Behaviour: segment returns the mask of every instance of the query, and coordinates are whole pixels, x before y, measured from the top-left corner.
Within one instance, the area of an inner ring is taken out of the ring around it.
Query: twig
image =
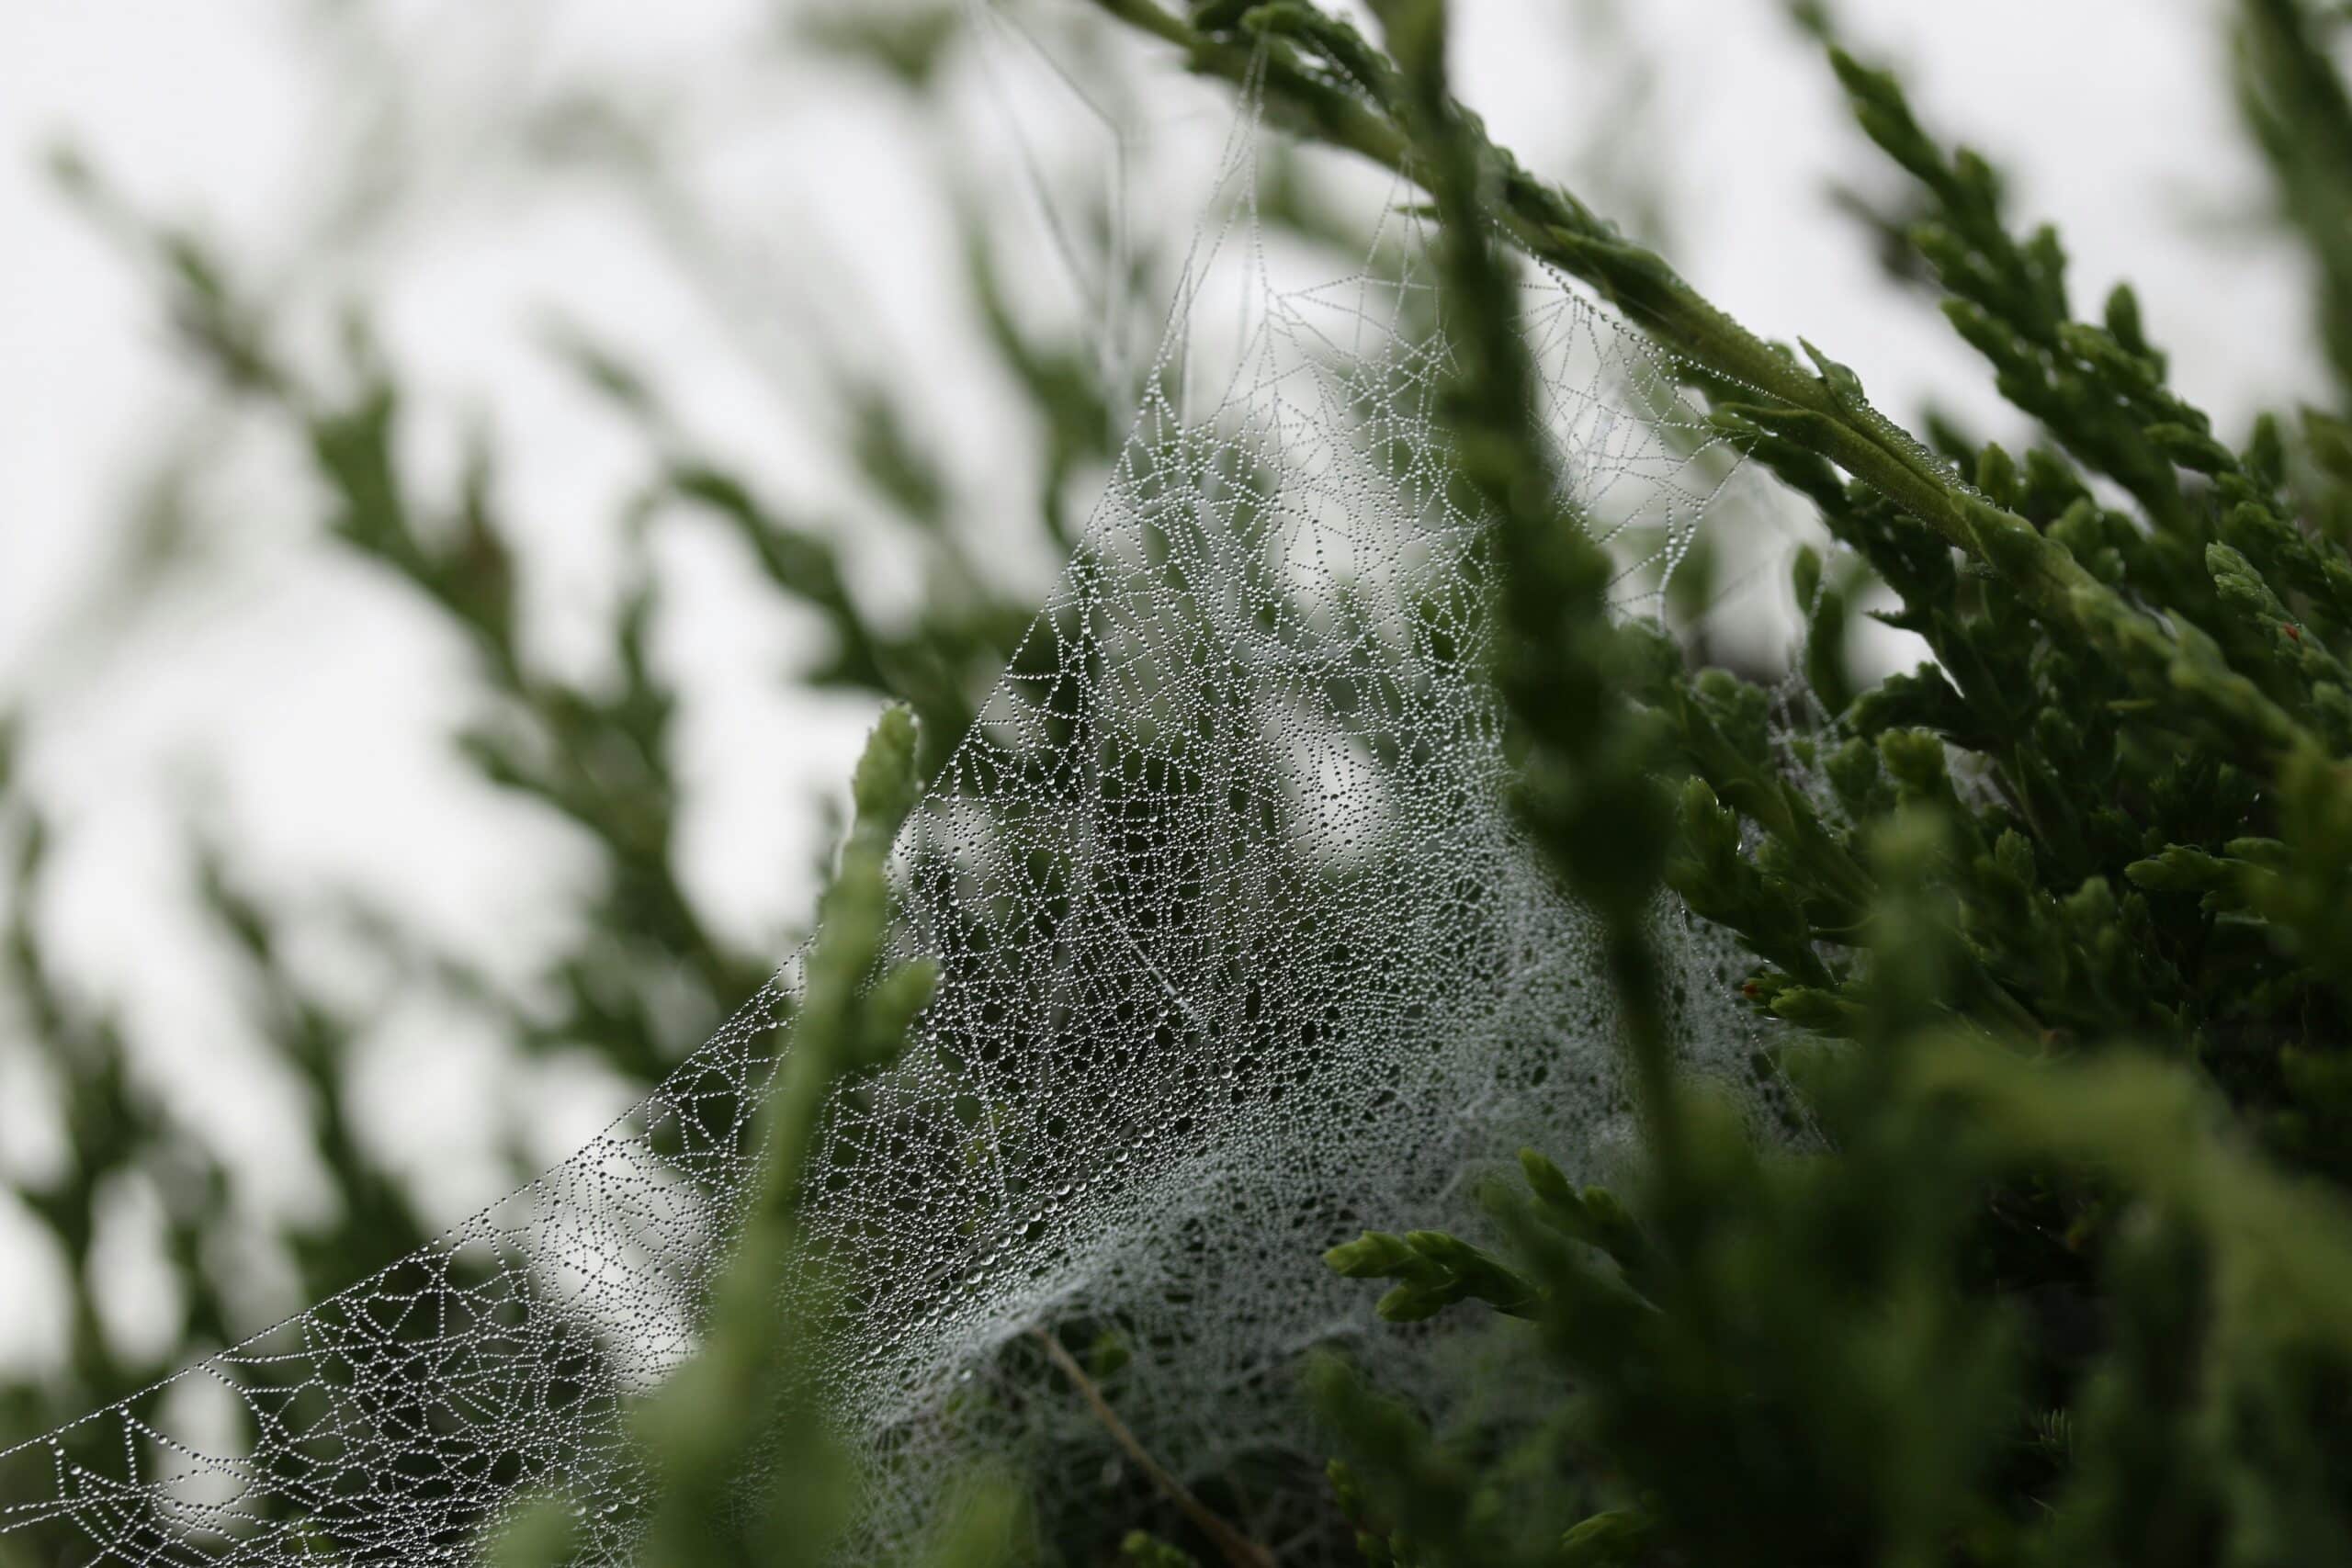
[[[1205,1537],[1209,1537],[1233,1568],[1276,1568],[1276,1559],[1268,1549],[1250,1540],[1201,1502],[1178,1478],[1147,1452],[1131,1431],[1105,1401],[1096,1384],[1051,1333],[1040,1326],[1030,1331],[1050,1359],[1061,1370],[1116,1444]]]

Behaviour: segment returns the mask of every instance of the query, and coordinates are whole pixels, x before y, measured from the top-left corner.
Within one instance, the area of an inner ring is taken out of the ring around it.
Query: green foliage
[[[1385,1282],[1383,1319],[1498,1314],[1515,1375],[1554,1394],[1544,1418],[1443,1435],[1378,1385],[1379,1345],[1306,1371],[1336,1447],[1324,1535],[1374,1564],[2301,1564],[2352,1561],[2352,434],[2341,411],[2282,411],[2232,436],[2178,390],[2128,285],[2080,317],[2056,229],[2017,226],[1999,170],[1925,126],[1894,74],[1846,51],[1824,6],[1796,6],[1867,136],[1912,188],[1877,234],[1891,265],[1924,285],[2035,434],[2017,454],[1932,420],[1914,437],[1825,349],[1761,339],[1583,202],[1529,174],[1450,93],[1442,0],[1375,0],[1379,41],[1312,3],[1096,4],[1262,97],[1272,122],[1396,170],[1429,194],[1452,363],[1442,415],[1460,479],[1494,523],[1502,636],[1496,673],[1525,754],[1520,805],[1530,837],[1597,917],[1645,1137],[1622,1190],[1577,1184],[1537,1150],[1485,1193],[1485,1235],[1369,1232],[1324,1256],[1341,1276]],[[646,380],[605,348],[572,343],[577,367],[644,435],[657,460],[642,510],[715,517],[832,639],[814,682],[902,697],[870,746],[780,1076],[760,1120],[761,1179],[696,1358],[630,1419],[651,1475],[646,1561],[685,1565],[821,1561],[855,1481],[812,1373],[828,1287],[796,1229],[798,1183],[827,1092],[890,1061],[933,984],[920,965],[879,974],[890,837],[1028,617],[975,571],[953,525],[954,491],[885,389],[843,382],[851,458],[927,564],[924,613],[899,622],[868,614],[827,524],[786,515],[684,434]],[[519,641],[514,576],[486,456],[447,498],[423,500],[399,468],[397,378],[356,334],[346,386],[317,385],[277,352],[267,315],[193,239],[125,220],[86,168],[60,171],[157,264],[182,328],[217,378],[298,434],[334,505],[331,530],[466,636],[498,709],[463,745],[482,775],[582,827],[607,866],[593,925],[628,939],[565,962],[558,1016],[516,1019],[525,1040],[591,1043],[633,1077],[650,1077],[763,972],[709,931],[673,872],[678,799],[665,757],[674,701],[644,651],[659,591],[639,552],[612,626],[616,675],[594,690],[536,671]],[[1517,310],[1515,251],[1586,281],[1657,343],[1713,423],[1816,514],[1836,548],[1793,561],[1803,708],[1609,613],[1612,562],[1560,502]],[[182,1154],[126,1077],[119,1033],[56,982],[33,921],[45,829],[28,811],[15,828],[9,982],[65,1062],[75,1168],[35,1205],[74,1263],[76,1398],[123,1392],[150,1371],[111,1363],[84,1271],[96,1193],[109,1175]],[[2236,85],[2287,222],[2312,258],[2320,348],[2352,401],[2352,101],[2328,53],[2335,23],[2301,0],[2243,0]],[[1050,1333],[1037,1341],[1163,1496],[1104,1501],[1105,1519],[1031,1520],[1007,1478],[978,1475],[942,1507],[942,1565],[1108,1553],[1137,1568],[1195,1561],[1138,1524],[1182,1519],[1236,1562],[1269,1559],[1136,1450],[1102,1390],[1125,1354],[1114,1325],[1081,1367]],[[347,1133],[337,1066],[349,1030],[285,975],[268,912],[209,859],[201,888],[311,1093],[352,1224],[301,1253],[314,1287],[412,1247],[419,1224]],[[1754,955],[1741,994],[1781,1026],[1771,1066],[1797,1086],[1803,1128],[1784,1140],[1677,1066],[1655,921],[1664,889]],[[1113,398],[1071,354],[1023,334],[976,231],[970,270],[987,333],[1046,433],[1041,525],[1066,544],[1065,490],[1106,451]],[[818,41],[922,88],[950,45],[944,13],[816,23]],[[1848,649],[1860,604],[1929,651],[1917,670],[1865,682]],[[553,1501],[505,1523],[503,1562],[563,1562],[568,1514]],[[648,976],[684,969],[703,1006],[678,1026]]]
[[[2243,0],[2237,7],[2238,95],[2245,119],[2273,175],[2279,219],[2300,230],[2319,277],[2317,310],[2320,341],[2340,387],[2352,395],[2352,99],[2329,53],[2346,19],[2342,8],[2319,8],[2301,0]]]
[[[827,1100],[841,1083],[888,1066],[937,983],[936,966],[922,959],[879,969],[888,915],[888,862],[897,832],[919,794],[915,722],[906,707],[892,707],[873,733],[854,780],[854,818],[834,877],[825,893],[786,1051],[756,1123],[753,1152],[760,1168],[695,1357],[630,1412],[628,1427],[658,1484],[639,1547],[648,1560],[678,1567],[822,1562],[853,1520],[857,1481],[848,1446],[831,1431],[813,1343],[829,1316],[821,1263],[803,1245],[797,1220],[803,1186]],[[990,1480],[964,1497],[939,1545],[940,1568],[977,1568],[1011,1560],[1022,1539],[1017,1498]],[[564,1562],[571,1547],[562,1503],[541,1503],[504,1529],[498,1560],[512,1568]]]
[[[1496,520],[1510,633],[1499,675],[1529,748],[1526,820],[1566,879],[1602,917],[1649,1138],[1628,1198],[1575,1188],[1532,1152],[1524,1189],[1487,1195],[1499,1250],[1442,1235],[1371,1233],[1326,1258],[1343,1275],[1394,1280],[1381,1315],[1404,1322],[1474,1302],[1533,1325],[1526,1358],[1561,1378],[1560,1421],[1506,1455],[1432,1436],[1411,1412],[1329,1365],[1311,1380],[1344,1452],[1339,1495],[1370,1562],[2314,1563],[2352,1558],[2352,1304],[2346,916],[2352,868],[2346,469],[2333,416],[2264,420],[2235,443],[2173,387],[2128,286],[2078,320],[2055,229],[2013,230],[1997,170],[1925,129],[1894,77],[1840,49],[1824,7],[1803,6],[1867,136],[1916,184],[1918,222],[1886,231],[2041,436],[2022,459],[1939,427],[1931,449],[1878,413],[1852,372],[1808,344],[1799,357],[1755,338],[1572,198],[1529,177],[1445,93],[1442,5],[1385,0],[1384,51],[1338,18],[1294,0],[1149,23],[1217,74],[1253,41],[1275,113],[1418,180],[1444,228],[1441,276],[1460,367],[1448,406],[1459,460]],[[1805,671],[1826,728],[1724,671],[1686,671],[1606,621],[1577,520],[1557,511],[1498,237],[1592,283],[1672,354],[1720,426],[1815,510],[1840,549],[1834,581],[1810,552],[1795,563]],[[1796,1147],[1760,1146],[1738,1111],[1673,1071],[1646,957],[1647,897],[1660,879],[1760,960],[1744,993],[1798,1031],[1781,1052],[1813,1125]],[[2346,98],[2320,17],[2291,0],[2248,0],[2241,29],[2240,93],[2289,214],[2318,261],[2322,341],[2343,374]],[[1894,600],[1879,617],[1926,640],[1934,662],[1856,691],[1841,650],[1849,607],[1873,581]],[[1589,1491],[1600,1506],[1562,1537],[1542,1504]]]
[[[241,1044],[308,1104],[322,1186],[300,1217],[258,1228],[217,1151],[157,1101],[138,1031],[60,963],[49,920],[65,803],[42,798],[23,771],[0,770],[0,835],[11,880],[0,905],[7,942],[0,1004],[55,1090],[67,1132],[62,1168],[28,1179],[17,1194],[56,1245],[67,1291],[65,1365],[0,1378],[0,1447],[53,1427],[264,1327],[222,1267],[258,1249],[288,1258],[300,1301],[320,1302],[421,1247],[439,1226],[416,1213],[409,1184],[361,1131],[352,1075],[374,1019],[367,1002],[327,992],[288,940],[299,922],[323,923],[385,969],[401,999],[447,1006],[526,1058],[588,1063],[630,1095],[648,1088],[768,979],[780,950],[729,934],[680,874],[681,829],[695,803],[677,764],[681,679],[652,654],[672,604],[655,557],[663,532],[717,526],[742,543],[774,601],[811,613],[827,638],[809,668],[777,671],[777,680],[915,706],[926,773],[958,739],[1033,615],[974,554],[968,515],[892,387],[861,386],[838,371],[840,400],[854,410],[852,470],[888,525],[903,530],[915,593],[893,593],[888,610],[843,567],[842,521],[790,514],[671,409],[655,377],[573,328],[552,334],[554,358],[616,412],[645,453],[647,478],[616,519],[620,576],[601,632],[605,668],[582,674],[550,670],[531,606],[545,596],[511,512],[494,434],[484,421],[464,427],[465,464],[453,479],[425,477],[418,457],[441,417],[359,315],[324,344],[296,304],[258,286],[234,252],[134,208],[88,161],[66,151],[51,161],[57,182],[145,276],[198,388],[300,464],[321,541],[408,606],[415,624],[469,656],[468,719],[455,747],[481,784],[571,829],[594,870],[560,951],[520,984],[492,977],[443,940],[339,888],[311,889],[299,915],[250,874],[243,845],[198,830],[186,858],[191,899],[247,1027]],[[991,267],[994,213],[965,201],[972,312],[1003,366],[1053,456],[1038,500],[1043,543],[1063,548],[1059,518],[1110,441],[1112,394],[1088,358],[1011,310]],[[125,1187],[144,1184],[163,1199],[167,1261],[185,1306],[174,1337],[127,1349],[107,1326],[91,1263],[105,1212]],[[865,60],[917,91],[961,31],[953,5],[809,19],[810,42],[837,57]],[[34,709],[0,722],[38,756],[49,718]]]

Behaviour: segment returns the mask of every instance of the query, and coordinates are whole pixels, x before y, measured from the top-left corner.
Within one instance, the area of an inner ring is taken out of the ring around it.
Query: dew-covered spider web
[[[1025,1463],[1049,1495],[1107,1485],[1124,1462],[1087,1408],[1024,1348],[1035,1326],[1102,1337],[1124,1360],[1102,1386],[1136,1438],[1179,1474],[1317,1461],[1291,1374],[1316,1345],[1375,1346],[1384,1378],[1436,1404],[1475,1386],[1475,1314],[1405,1332],[1374,1324],[1372,1289],[1330,1276],[1317,1255],[1366,1227],[1477,1229],[1475,1183],[1530,1144],[1585,1175],[1606,1174],[1633,1137],[1590,931],[1513,831],[1502,717],[1487,677],[1491,561],[1450,479],[1436,404],[1446,352],[1417,223],[1392,190],[1360,265],[1317,279],[1257,215],[1251,186],[1270,136],[1243,110],[1133,429],[1081,545],[979,719],[910,820],[897,850],[900,951],[936,957],[945,978],[902,1064],[834,1104],[806,1223],[851,1293],[849,1329],[828,1339],[828,1388],[872,1463],[854,1561],[887,1561],[922,1534],[946,1483],[978,1455]],[[0,1535],[36,1527],[110,1564],[464,1563],[521,1494],[549,1486],[579,1500],[588,1562],[626,1563],[652,1477],[623,1441],[622,1408],[687,1358],[748,1179],[747,1123],[787,1032],[793,964],[637,1109],[565,1162],[411,1258],[160,1387],[0,1457]],[[1643,614],[1736,468],[1633,335],[1557,278],[1531,274],[1523,301],[1572,508],[1620,551],[1624,614]],[[1735,955],[1666,906],[1684,1048],[1702,1069],[1744,1074],[1755,1027],[1732,1003]],[[204,1452],[173,1426],[175,1390],[215,1383],[243,1415],[242,1444]]]

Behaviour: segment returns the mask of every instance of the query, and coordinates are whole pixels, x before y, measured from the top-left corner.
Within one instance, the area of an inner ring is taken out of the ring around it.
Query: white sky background
[[[524,538],[533,627],[551,660],[577,667],[594,647],[618,501],[646,472],[641,444],[552,367],[536,333],[552,309],[589,322],[639,356],[700,433],[796,502],[827,503],[842,487],[809,349],[898,371],[962,484],[1012,506],[1031,492],[985,411],[1001,393],[952,328],[953,243],[902,99],[854,74],[781,59],[776,9],[739,0],[331,6],[278,0],[12,0],[0,9],[0,705],[31,711],[30,780],[61,827],[58,905],[45,913],[78,983],[124,1007],[164,1100],[230,1137],[246,1202],[298,1213],[305,1203],[301,1102],[240,1055],[243,1029],[185,904],[187,824],[216,824],[256,878],[293,905],[361,888],[502,974],[523,975],[558,936],[583,863],[560,829],[483,792],[445,743],[468,700],[465,658],[405,596],[315,541],[320,512],[288,452],[219,411],[170,350],[149,283],[59,198],[39,167],[43,146],[66,135],[148,212],[188,221],[298,296],[302,256],[369,301],[397,364],[425,398],[413,435],[421,463],[450,472],[462,416],[487,412],[509,462],[502,495]],[[1902,63],[1931,123],[1984,147],[2014,175],[2014,212],[2063,224],[2083,310],[2128,275],[2180,384],[2238,437],[2253,410],[2314,391],[2300,276],[2281,249],[2243,232],[2264,191],[2228,102],[2220,8],[2188,0],[1849,0],[1852,28]],[[1883,193],[1894,179],[1849,125],[1828,73],[1767,0],[1655,0],[1622,7],[1656,92],[1635,118],[1566,0],[1457,0],[1464,93],[1533,166],[1645,171],[1668,220],[1671,257],[1702,289],[1768,335],[1805,336],[1855,367],[1882,406],[1909,416],[1929,388],[1989,418],[1985,378],[1932,310],[1882,283],[1862,234],[1825,198],[1832,177]],[[813,630],[741,585],[741,558],[688,536],[662,557],[678,601],[662,651],[691,685],[681,772],[698,790],[684,873],[743,938],[776,937],[807,912],[822,795],[844,779],[871,705],[786,691],[778,678],[814,651]],[[393,1006],[357,1066],[388,1152],[416,1175],[430,1213],[451,1221],[504,1190],[495,1139],[515,1122],[546,1158],[571,1148],[620,1108],[610,1089],[503,1063],[452,1021]],[[487,156],[525,107],[583,80],[675,96],[690,184],[743,240],[747,313],[715,310],[610,181],[517,180]],[[332,201],[367,145],[369,30],[390,41],[422,159],[388,223],[372,231],[332,222]],[[203,561],[143,598],[119,592],[146,486],[172,454],[205,461],[183,527]],[[27,1222],[0,1197],[0,1356],[35,1353],[53,1337]],[[58,1137],[23,1045],[0,1032],[0,1175],[39,1172]],[[982,136],[965,156],[1023,201],[1013,162]],[[1204,101],[1170,75],[1173,127]]]

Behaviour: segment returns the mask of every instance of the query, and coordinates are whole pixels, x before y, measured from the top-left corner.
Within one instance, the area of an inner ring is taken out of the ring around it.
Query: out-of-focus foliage
[[[822,1560],[848,1524],[855,1491],[842,1444],[830,1431],[808,1342],[830,1318],[797,1220],[827,1097],[857,1076],[885,1067],[903,1050],[910,1021],[931,998],[938,971],[928,960],[901,964],[876,975],[888,914],[888,863],[893,840],[920,791],[914,725],[906,708],[890,708],[870,741],[854,784],[854,817],[835,877],[819,906],[819,926],[790,1026],[791,1044],[761,1111],[753,1153],[760,1169],[695,1358],[632,1412],[631,1429],[657,1459],[665,1483],[647,1522],[640,1550],[650,1562]],[[501,1561],[521,1567],[565,1561],[571,1514],[550,1499],[515,1521],[501,1543]],[[779,1333],[776,1297],[790,1280],[797,1310]]]
[[[855,530],[842,518],[798,515],[698,437],[643,367],[574,331],[556,333],[549,356],[615,410],[641,459],[644,481],[610,527],[623,561],[605,627],[606,668],[588,678],[557,672],[536,649],[526,563],[505,505],[497,440],[481,425],[453,482],[437,482],[413,438],[417,400],[401,366],[355,311],[336,345],[319,353],[314,321],[288,318],[279,296],[196,230],[137,210],[98,170],[69,152],[54,160],[59,185],[151,282],[192,375],[302,458],[322,539],[390,584],[469,653],[481,716],[451,740],[480,780],[578,829],[596,865],[571,945],[524,987],[497,981],[436,938],[356,904],[340,919],[412,988],[438,994],[526,1058],[583,1057],[626,1086],[647,1087],[765,981],[784,955],[730,940],[680,876],[680,826],[690,801],[678,764],[676,679],[652,650],[667,602],[654,554],[662,529],[717,525],[741,542],[768,593],[815,616],[825,635],[819,659],[778,680],[911,705],[926,776],[961,736],[1035,611],[990,557],[1009,546],[1001,528],[986,538],[899,389],[848,365],[820,368],[844,420],[847,465],[874,511],[899,532],[899,583],[879,593],[847,563]],[[250,1245],[209,1135],[165,1112],[110,1006],[59,975],[46,928],[53,807],[0,769],[0,840],[6,849],[5,1017],[57,1089],[67,1156],[59,1169],[17,1194],[57,1246],[70,1292],[66,1361],[0,1385],[0,1446],[40,1433],[266,1325],[240,1318],[221,1275]],[[932,128],[942,198],[962,216],[967,316],[1015,399],[1009,423],[1035,432],[1040,488],[1029,517],[1041,557],[1060,556],[1136,392],[1105,381],[1102,357],[1008,298],[1000,272],[1007,210],[987,199],[925,107],[934,81],[971,42],[955,5],[793,12],[786,46],[899,94],[909,124]],[[240,875],[237,846],[191,829],[187,880],[224,954],[253,1039],[308,1102],[323,1190],[276,1237],[303,1300],[330,1296],[424,1244],[431,1227],[356,1122],[355,1048],[368,1021],[326,994],[286,952],[293,911],[273,906]],[[162,1194],[168,1262],[185,1301],[173,1334],[130,1351],[108,1327],[92,1253],[107,1211],[130,1184]],[[1127,259],[1148,299],[1169,258],[1148,244]],[[39,705],[6,730],[11,751],[40,744]]]

